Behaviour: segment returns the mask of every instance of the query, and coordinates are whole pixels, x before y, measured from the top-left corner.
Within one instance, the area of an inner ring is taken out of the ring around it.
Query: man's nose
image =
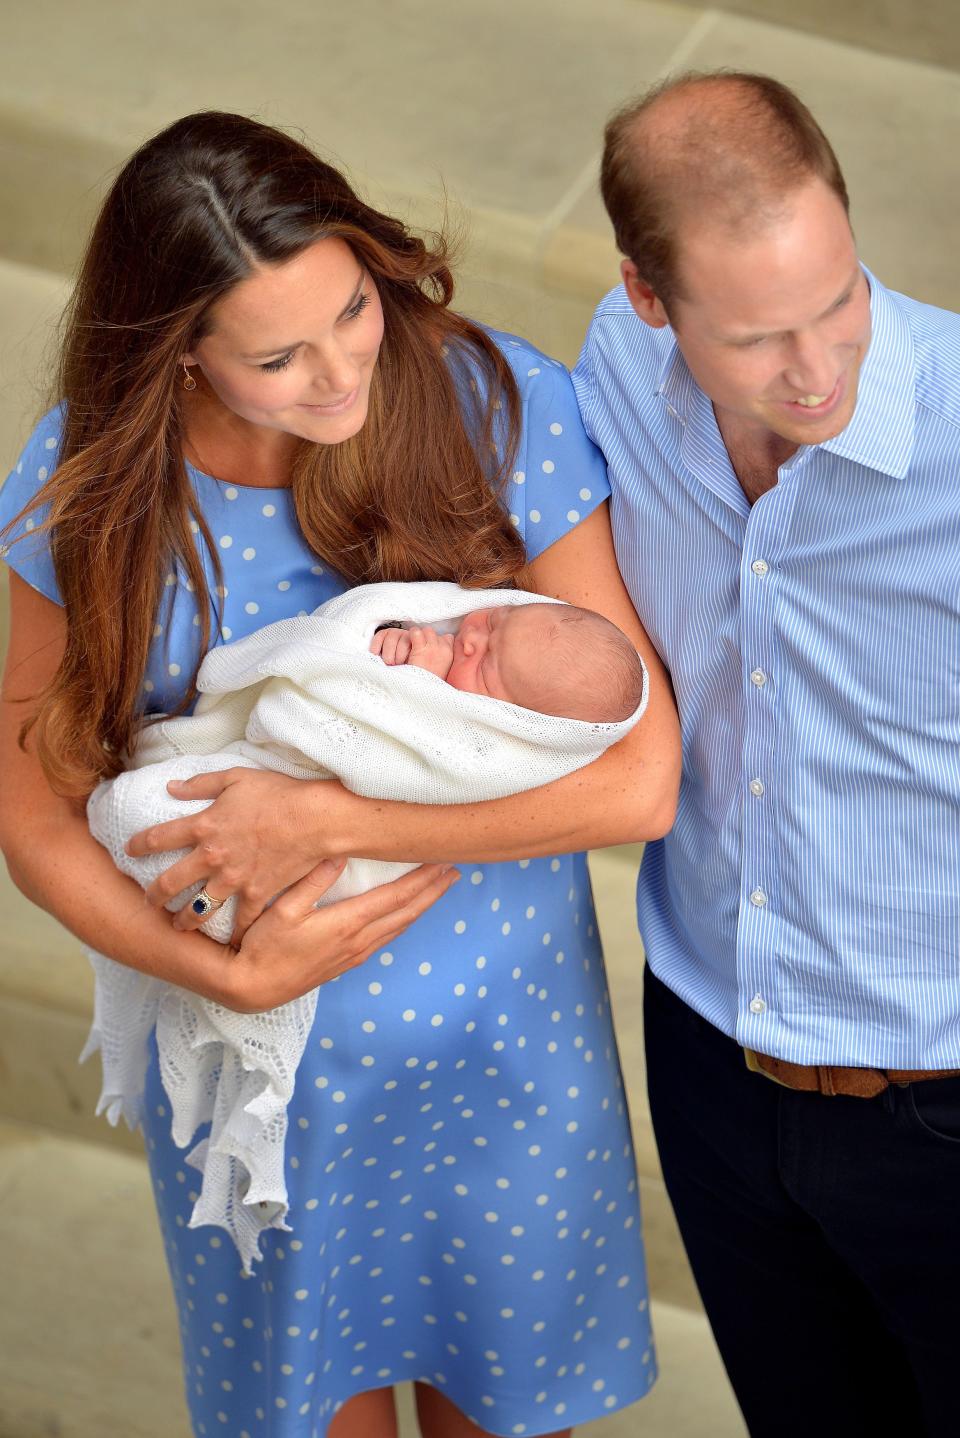
[[[833,391],[838,377],[838,367],[831,348],[812,337],[795,336],[785,375],[787,381],[800,397],[815,395],[824,398]]]

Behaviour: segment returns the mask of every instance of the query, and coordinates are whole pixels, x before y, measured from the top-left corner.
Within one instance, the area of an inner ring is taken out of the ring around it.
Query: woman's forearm
[[[544,786],[498,800],[436,807],[357,798],[341,790],[331,807],[329,786],[324,782],[312,787],[315,807],[315,846],[319,854],[405,861],[494,862],[635,842],[662,836],[673,823],[677,789],[676,764],[673,755],[661,749],[657,758],[647,760],[639,740],[627,739],[587,767]],[[309,824],[312,807],[308,802],[302,809]]]
[[[83,819],[64,810],[54,818],[21,826],[18,838],[5,837],[7,864],[12,880],[26,897],[52,915],[85,945],[147,975],[163,979],[222,1003],[230,999],[230,950],[197,932],[181,933],[173,929],[169,913],[149,907],[139,886],[117,870],[106,851],[92,838]]]

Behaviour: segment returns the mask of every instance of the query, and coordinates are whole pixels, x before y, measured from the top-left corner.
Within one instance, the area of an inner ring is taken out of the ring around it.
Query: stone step
[[[15,1225],[16,1263],[4,1265],[4,1301],[0,1306],[0,1434],[12,1438],[188,1438],[174,1310],[143,1159],[37,1128],[0,1121],[0,1203]],[[586,1438],[629,1438],[642,1422],[645,1438],[741,1438],[745,1431],[703,1317],[688,1310],[654,1300],[653,1313],[662,1376],[643,1404],[577,1430]],[[401,1393],[403,1438],[416,1435],[409,1390]]]

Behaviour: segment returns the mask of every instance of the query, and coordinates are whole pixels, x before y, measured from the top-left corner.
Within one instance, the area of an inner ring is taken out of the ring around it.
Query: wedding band
[[[215,910],[222,906],[225,900],[215,898],[209,894],[205,887],[202,887],[194,897],[190,905],[192,912],[199,917],[205,917]]]

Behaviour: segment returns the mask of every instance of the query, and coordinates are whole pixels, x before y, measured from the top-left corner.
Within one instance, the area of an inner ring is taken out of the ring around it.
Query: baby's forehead
[[[560,622],[566,607],[560,604],[536,603],[510,605],[503,616],[500,626],[504,639],[529,641],[534,635],[543,642],[550,642],[560,636]]]

